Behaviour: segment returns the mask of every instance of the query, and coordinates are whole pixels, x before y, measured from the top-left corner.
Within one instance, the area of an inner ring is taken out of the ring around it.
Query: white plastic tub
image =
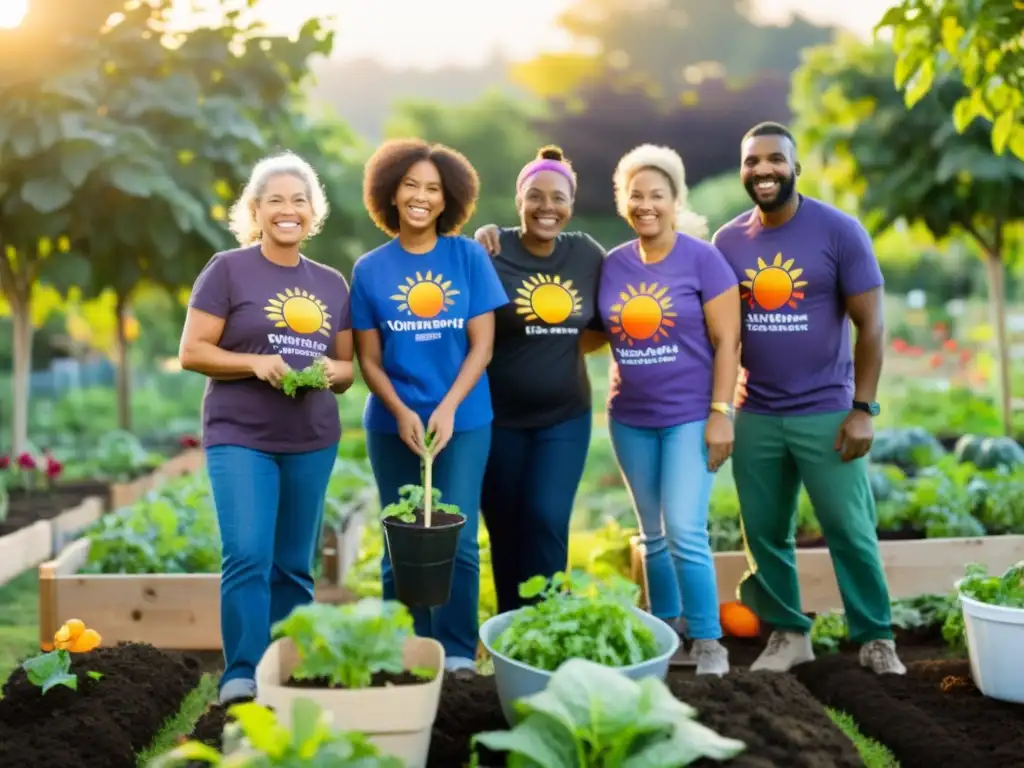
[[[1024,664],[1020,664],[1021,652],[1024,647],[1024,609],[1002,607],[983,603],[960,594],[959,599],[962,607],[972,676],[976,686],[984,695],[995,699],[1024,705]]]

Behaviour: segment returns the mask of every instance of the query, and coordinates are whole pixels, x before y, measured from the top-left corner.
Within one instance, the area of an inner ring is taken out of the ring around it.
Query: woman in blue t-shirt
[[[509,301],[490,258],[479,244],[456,234],[473,213],[479,188],[478,176],[466,158],[454,150],[413,138],[385,142],[366,163],[363,200],[374,223],[394,239],[357,260],[352,273],[351,315],[359,363],[370,392],[364,415],[368,452],[383,506],[397,501],[400,486],[420,483],[420,460],[427,450],[425,436],[432,435],[433,479],[445,502],[457,505],[467,520],[461,531],[450,600],[439,609],[413,611],[417,634],[435,638],[444,645],[448,669],[472,668],[477,645],[479,585],[478,518],[482,481],[489,451],[493,416],[486,370],[493,351],[495,309]],[[383,597],[395,600],[393,575],[386,550],[382,559]]]

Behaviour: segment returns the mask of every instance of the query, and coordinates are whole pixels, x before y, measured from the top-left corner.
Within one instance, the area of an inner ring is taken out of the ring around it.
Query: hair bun
[[[537,158],[564,162],[565,158],[563,151],[560,147],[553,145],[547,145],[538,150]]]

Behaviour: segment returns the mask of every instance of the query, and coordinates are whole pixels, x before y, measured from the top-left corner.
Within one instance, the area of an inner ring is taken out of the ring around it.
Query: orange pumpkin
[[[759,636],[761,628],[759,619],[748,607],[738,601],[734,601],[721,604],[720,609],[720,620],[723,632],[727,636],[739,638],[753,638]]]

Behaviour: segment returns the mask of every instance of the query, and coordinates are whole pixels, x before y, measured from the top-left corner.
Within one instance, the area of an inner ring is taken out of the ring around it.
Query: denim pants
[[[665,428],[641,428],[628,426],[610,419],[610,432],[616,457],[633,500],[646,553],[646,563],[651,613],[664,620],[685,619],[687,635],[693,639],[717,639],[721,637],[717,584],[707,525],[710,494],[714,476],[707,468],[707,454],[704,436],[706,421],[702,420]]]
[[[535,575],[550,576],[567,568],[570,520],[576,494],[587,456],[592,426],[592,414],[588,413],[548,427],[528,429],[494,427],[482,496],[481,509],[489,534],[498,612],[514,610],[525,603],[517,593],[520,584]]]
[[[491,426],[456,433],[448,444],[434,459],[432,474],[433,485],[442,492],[442,502],[456,505],[467,520],[461,530],[455,561],[450,600],[443,607],[411,609],[417,635],[436,639],[445,649],[446,663],[449,667],[470,666],[475,658],[478,640],[480,570],[478,536],[481,487],[491,441]],[[379,492],[381,508],[399,500],[399,487],[409,484],[421,485],[421,460],[402,441],[397,434],[367,430],[368,454]],[[393,572],[385,545],[381,566],[383,599],[396,600]]]
[[[234,679],[254,679],[256,667],[269,644],[271,626],[314,598],[313,564],[315,549],[320,539],[326,489],[337,455],[337,444],[306,453],[268,453],[232,445],[211,446],[206,451],[206,462],[219,524],[222,547],[221,622],[225,667],[220,685]]]

